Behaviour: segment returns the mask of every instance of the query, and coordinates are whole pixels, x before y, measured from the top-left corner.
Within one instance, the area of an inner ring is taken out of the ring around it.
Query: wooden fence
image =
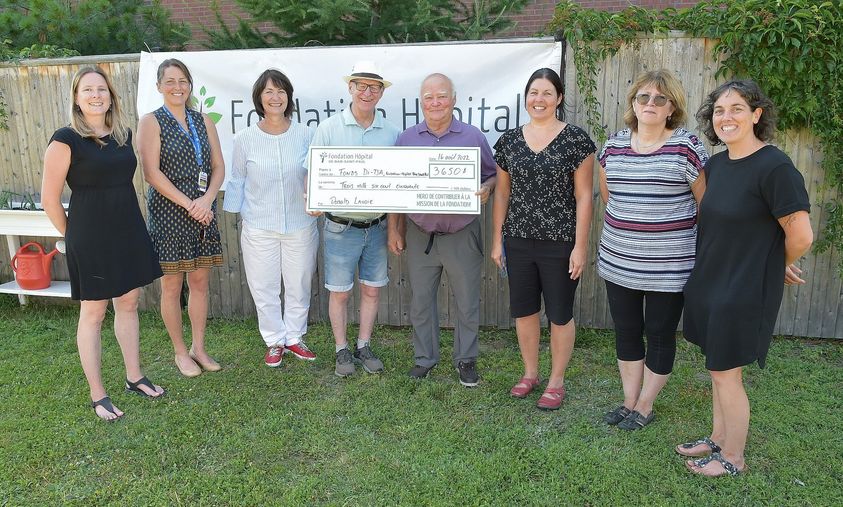
[[[138,55],[79,57],[58,60],[28,61],[20,65],[0,65],[0,86],[11,114],[8,131],[0,131],[0,189],[37,194],[40,189],[42,158],[48,139],[56,128],[67,124],[70,80],[79,66],[95,63],[104,68],[112,77],[123,106],[130,118],[137,119],[135,107],[138,73]],[[603,120],[609,132],[622,128],[623,102],[627,87],[640,71],[664,67],[674,71],[687,89],[690,113],[696,111],[705,93],[714,88],[716,64],[711,55],[711,41],[672,33],[667,38],[641,39],[636,47],[627,47],[601,65],[597,95],[603,106]],[[808,285],[787,288],[776,329],[777,334],[817,337],[843,338],[843,317],[838,316],[843,288],[836,273],[840,258],[836,251],[822,255],[809,254],[802,262]],[[210,312],[212,316],[237,317],[253,315],[255,310],[246,282],[239,247],[240,226],[237,215],[222,212],[219,219],[225,262],[224,267],[212,271]],[[575,319],[580,326],[602,328],[611,327],[604,286],[595,269],[596,242],[601,230],[603,209],[595,187],[595,203],[588,266],[582,278],[575,305]],[[827,217],[819,205],[829,197],[819,165],[822,156],[816,141],[807,131],[782,133],[777,142],[792,158],[805,177],[813,207],[811,219],[816,232]],[[391,325],[409,325],[410,290],[404,258],[390,257],[389,283],[381,293],[378,323]],[[496,266],[487,257],[480,286],[481,325],[505,328],[510,326],[507,281],[500,278]],[[582,101],[575,83],[576,68],[564,64],[566,121],[585,127]],[[320,268],[314,281],[310,319],[314,321],[327,320],[327,297]],[[455,311],[446,276],[442,277],[437,302],[442,326],[450,326]],[[157,308],[158,282],[145,289],[142,304],[146,308]],[[486,251],[490,251],[491,207],[489,202],[482,216]],[[5,249],[0,256],[0,281],[13,278]],[[139,169],[134,181],[144,213],[146,185]],[[66,278],[66,268],[60,260],[56,278]],[[694,132],[696,125],[692,119],[687,127]],[[349,304],[357,308],[357,293]],[[565,62],[572,62],[569,48]],[[40,238],[45,245],[52,240]],[[357,318],[354,310],[349,318]]]

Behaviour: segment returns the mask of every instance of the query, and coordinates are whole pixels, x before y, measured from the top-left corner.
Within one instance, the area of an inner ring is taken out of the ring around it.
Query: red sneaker
[[[284,351],[284,346],[273,346],[268,348],[265,357],[265,364],[270,367],[279,367],[282,363],[282,358]]]
[[[296,344],[288,346],[284,349],[284,353],[290,352],[299,359],[303,360],[312,361],[316,359],[316,355],[307,347],[303,341],[301,341]]]

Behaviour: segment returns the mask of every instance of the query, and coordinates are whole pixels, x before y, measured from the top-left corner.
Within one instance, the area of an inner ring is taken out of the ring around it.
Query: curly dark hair
[[[724,144],[716,134],[713,124],[714,103],[727,91],[734,91],[742,97],[753,111],[759,107],[763,111],[758,123],[754,125],[753,130],[756,137],[761,141],[768,142],[773,139],[776,130],[777,114],[773,102],[766,96],[757,83],[749,79],[736,80],[726,82],[707,95],[705,100],[696,113],[696,118],[700,129],[707,139],[714,145]]]

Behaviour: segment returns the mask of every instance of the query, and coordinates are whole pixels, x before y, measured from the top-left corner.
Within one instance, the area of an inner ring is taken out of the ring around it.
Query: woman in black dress
[[[217,371],[222,368],[205,350],[205,333],[208,310],[210,268],[223,265],[222,252],[216,217],[216,197],[224,179],[224,164],[217,132],[213,122],[207,115],[194,110],[193,85],[191,74],[183,62],[176,59],[166,59],[158,68],[157,85],[165,103],[161,107],[139,119],[138,144],[144,175],[150,187],[147,198],[149,231],[164,274],[161,280],[161,314],[174,348],[176,366],[182,374],[188,377],[198,376],[202,370]],[[189,288],[188,314],[191,325],[192,342],[189,350],[184,341],[180,300],[185,277]]]
[[[516,322],[516,332],[524,366],[524,374],[509,392],[513,397],[525,398],[540,384],[539,371],[540,308],[543,295],[550,331],[551,370],[547,386],[535,405],[542,410],[557,410],[565,397],[564,373],[573,351],[575,336],[573,302],[577,285],[587,259],[587,245],[592,212],[592,177],[596,147],[585,131],[558,118],[558,111],[563,99],[563,85],[557,73],[548,67],[532,73],[525,89],[525,106],[530,117],[530,123],[505,132],[496,143],[497,181],[493,212],[493,233],[491,257],[499,267],[509,269],[510,311]]]
[[[708,476],[735,475],[745,469],[744,451],[749,425],[750,408],[742,379],[743,367],[757,361],[763,368],[783,294],[783,286],[806,283],[800,277],[801,271],[794,263],[811,247],[813,236],[808,214],[810,205],[803,178],[786,154],[768,143],[775,132],[775,111],[772,103],[752,80],[734,80],[721,85],[709,95],[696,115],[706,137],[714,144],[726,144],[727,150],[711,157],[704,168],[707,186],[699,211],[696,264],[686,285],[684,333],[687,339],[701,348],[712,380],[713,408],[713,428],[710,436],[676,446],[680,455],[702,458],[687,461],[686,466],[694,473]]]
[[[77,336],[77,344],[84,373],[89,385],[93,408],[97,416],[107,421],[119,419],[124,413],[111,403],[101,380],[101,327],[109,300],[114,300],[114,330],[123,355],[126,371],[126,390],[148,397],[157,398],[164,394],[164,389],[149,382],[141,371],[139,353],[139,328],[137,306],[141,288],[162,275],[139,208],[132,180],[137,165],[132,145],[132,134],[122,116],[118,98],[106,74],[98,68],[86,67],[79,70],[73,79],[71,94],[73,98],[70,126],[59,129],[53,134],[45,154],[42,188],[42,202],[46,213],[57,230],[65,236],[72,299],[81,300]],[[72,191],[69,212],[66,216],[60,200],[65,180]]]

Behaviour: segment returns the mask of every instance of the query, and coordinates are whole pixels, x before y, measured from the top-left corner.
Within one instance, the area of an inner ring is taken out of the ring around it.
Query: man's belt
[[[336,216],[329,213],[324,213],[327,219],[339,224],[345,225],[349,225],[352,227],[360,229],[366,229],[378,224],[387,219],[385,214],[370,221],[358,221],[351,219]]]

